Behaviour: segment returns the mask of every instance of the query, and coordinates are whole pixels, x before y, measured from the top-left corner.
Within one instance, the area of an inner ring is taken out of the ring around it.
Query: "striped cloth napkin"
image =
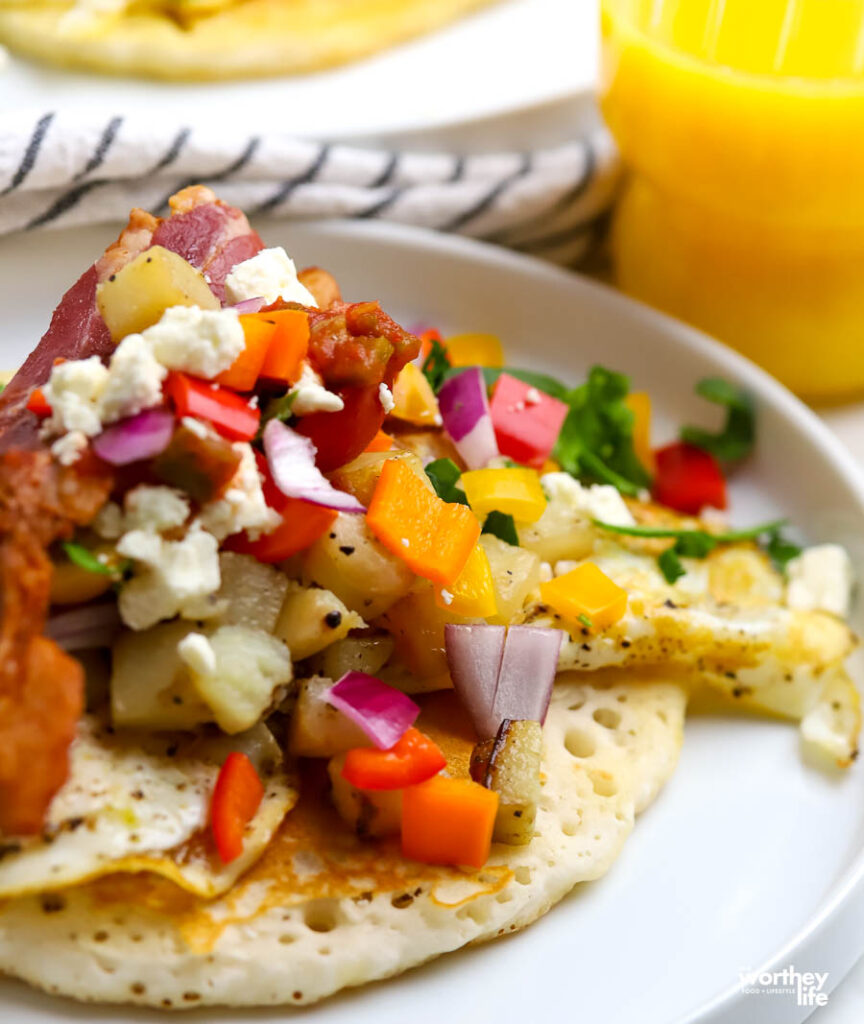
[[[145,116],[49,112],[39,116],[16,114],[0,116],[0,234],[125,220],[132,205],[164,214],[168,197],[188,183],[209,183],[223,199],[251,214],[294,219],[351,218],[411,224],[492,241],[566,265],[574,265],[588,255],[615,190],[619,169],[612,140],[601,128],[546,149],[482,154],[407,152],[302,140],[277,132],[246,134],[241,130],[149,122]]]

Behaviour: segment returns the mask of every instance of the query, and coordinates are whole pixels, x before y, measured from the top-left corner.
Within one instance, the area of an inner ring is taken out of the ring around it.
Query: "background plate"
[[[787,997],[737,994],[738,972],[767,964],[830,972],[829,986],[837,983],[864,948],[864,788],[860,763],[842,777],[830,778],[802,762],[795,726],[753,718],[725,716],[689,719],[680,768],[638,826],[607,878],[582,887],[530,929],[510,938],[440,960],[401,978],[349,993],[301,1014],[308,1024],[396,1024],[437,1024],[442,1020],[478,1023],[575,1019],[605,1024],[669,1024],[674,1021],[728,1024],[793,1024],[809,1013]],[[651,391],[658,412],[657,441],[672,436],[677,423],[711,418],[704,402],[693,396],[693,382],[707,374],[725,375],[748,387],[761,407],[758,450],[733,485],[733,519],[743,525],[785,513],[814,540],[838,540],[851,550],[860,578],[864,577],[864,488],[854,464],[820,422],[784,390],[745,360],[689,329],[582,278],[479,244],[382,224],[290,227],[274,222],[258,226],[270,244],[283,243],[300,263],[321,263],[336,272],[349,299],[379,297],[390,312],[406,321],[436,322],[445,331],[480,330],[500,333],[510,361],[576,380],[595,360],[632,374],[636,386]],[[0,241],[0,274],[4,310],[3,363],[14,366],[42,333],[58,296],[114,235],[113,230],[44,233]],[[10,982],[0,985],[0,1020],[5,1024],[165,1020],[153,1013],[77,1006],[49,999]],[[183,1021],[276,1022],[287,1013],[285,1011],[189,1013]]]

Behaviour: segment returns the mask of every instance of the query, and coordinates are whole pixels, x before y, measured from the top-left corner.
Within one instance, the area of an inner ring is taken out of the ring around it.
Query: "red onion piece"
[[[46,625],[46,635],[52,639],[64,650],[71,651],[110,646],[122,625],[116,603],[112,602],[79,607],[51,616]]]
[[[494,625],[460,625],[449,623],[445,626],[445,648],[449,671],[456,691],[469,714],[480,737],[484,739],[495,734],[500,723],[494,716],[493,707],[506,639],[506,630],[504,626]]]
[[[442,386],[437,397],[444,427],[469,469],[479,469],[485,467],[491,459],[499,454],[492,421],[484,377],[480,368],[474,366],[449,379]]]
[[[104,430],[93,440],[93,450],[102,459],[112,465],[124,465],[156,456],[166,448],[171,438],[174,427],[174,415],[162,408],[146,410],[134,416],[111,425]]]
[[[558,658],[564,634],[561,630],[527,626],[511,626],[508,631],[492,710],[497,729],[504,718],[545,722],[557,668]]]
[[[352,671],[343,676],[325,695],[327,702],[344,714],[364,732],[376,747],[385,751],[397,743],[419,715],[420,707],[403,693],[373,676],[360,672]]]
[[[243,300],[230,307],[240,315],[257,313],[267,304],[264,297],[256,297]]]
[[[357,513],[365,512],[365,508],[351,495],[337,489],[323,476],[315,463],[316,448],[311,440],[298,434],[279,420],[273,419],[268,422],[263,433],[264,450],[273,480],[281,492],[287,496],[344,512]]]

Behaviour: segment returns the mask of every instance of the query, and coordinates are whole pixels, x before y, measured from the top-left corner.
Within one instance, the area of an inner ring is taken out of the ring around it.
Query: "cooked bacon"
[[[128,224],[118,238],[66,294],[55,311],[47,332],[0,396],[0,452],[16,447],[38,448],[37,418],[25,409],[32,388],[45,384],[56,358],[79,359],[97,355],[103,358],[110,354],[113,344],[95,302],[97,284],[106,279],[152,245],[159,244],[179,254],[201,270],[220,301],[224,298],[224,280],[234,266],[259,252],[264,245],[242,212],[219,201],[209,189],[197,186],[180,191],[171,201],[172,216],[161,220],[139,209],[133,210]]]
[[[68,773],[68,752],[83,706],[83,674],[79,665],[41,634],[48,609],[52,569],[47,549],[54,540],[70,536],[75,526],[88,524],[109,495],[113,479],[105,466],[95,460],[83,460],[73,467],[59,467],[45,451],[11,450],[0,457],[0,835],[27,835],[39,831],[48,805]]]

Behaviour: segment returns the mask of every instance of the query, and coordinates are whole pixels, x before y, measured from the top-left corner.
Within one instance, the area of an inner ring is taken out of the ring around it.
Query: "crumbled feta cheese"
[[[181,660],[194,671],[202,675],[211,675],[215,673],[217,665],[216,655],[208,638],[202,634],[193,632],[186,635],[179,643],[177,649]]]
[[[87,448],[88,444],[87,436],[82,431],[72,431],[61,436],[51,447],[51,453],[60,464],[66,466],[72,465],[79,460],[81,456]]]
[[[541,582],[547,582],[551,580],[554,575],[552,566],[549,562],[543,561],[540,565],[540,576]]]
[[[190,512],[189,500],[179,491],[166,486],[139,485],[127,493],[124,500],[125,513],[124,522],[124,530],[146,530],[157,533],[167,530],[178,528],[186,522]]]
[[[133,334],[122,340],[110,359],[108,377],[99,402],[99,415],[103,424],[111,423],[122,418],[135,415],[143,410],[152,408],[162,403],[162,383],[167,375],[167,370],[156,358],[151,347],[141,334]]]
[[[525,394],[525,403],[528,405],[535,405],[540,403],[542,399],[539,390],[535,387],[530,387]]]
[[[590,518],[620,526],[633,526],[635,521],[617,489],[610,485],[590,485],[586,487],[566,472],[545,473],[541,478],[541,483],[546,494],[550,501],[560,501]]]
[[[445,588],[441,588],[440,594],[444,604],[448,606],[452,604],[453,598],[453,594]]]
[[[281,521],[280,515],[267,505],[263,494],[261,478],[251,445],[237,442],[233,447],[241,456],[240,465],[221,497],[204,505],[196,521],[220,541],[230,535],[245,530],[251,539],[255,540],[262,534],[272,531]]]
[[[141,336],[151,348],[156,359],[167,369],[184,371],[206,379],[212,378],[230,367],[245,347],[245,337],[237,313],[231,309],[207,310],[197,307],[173,306],[167,309],[159,322],[143,331]]]
[[[395,407],[395,401],[392,393],[390,389],[383,381],[379,386],[379,399],[385,414],[389,414]]]
[[[789,582],[787,589],[787,606],[793,609],[805,611],[822,610],[843,617],[848,615],[853,577],[851,562],[845,549],[835,544],[824,544],[805,549],[800,556],[789,562],[787,569]]]
[[[118,539],[124,531],[124,518],[122,510],[116,502],[107,502],[98,512],[92,524],[94,531],[101,537],[107,539]]]
[[[100,400],[108,379],[108,372],[97,355],[81,360],[71,360],[54,366],[49,380],[44,389],[46,399],[53,411],[43,428],[49,436],[78,430],[88,436],[95,436],[101,431]]]
[[[264,249],[253,257],[235,266],[225,281],[226,298],[233,303],[260,297],[269,305],[280,299],[286,302],[296,302],[306,306],[318,307],[314,297],[298,279],[295,264],[282,247]]]
[[[301,416],[316,412],[338,412],[344,408],[344,403],[339,396],[327,390],[324,386],[321,378],[308,363],[304,363],[299,380],[291,390],[291,394],[295,395],[291,409],[292,414]]]
[[[200,439],[205,439],[212,436],[213,432],[209,426],[204,422],[195,418],[186,416],[181,419],[181,425]]]
[[[145,530],[133,530],[125,534],[116,545],[118,553],[136,562],[136,575],[124,585],[119,594],[118,607],[124,623],[135,630],[145,629],[164,619],[170,619],[178,614],[199,617],[203,599],[216,592],[221,584],[217,541],[214,536],[201,529],[191,529],[181,541],[167,541],[158,534]]]

